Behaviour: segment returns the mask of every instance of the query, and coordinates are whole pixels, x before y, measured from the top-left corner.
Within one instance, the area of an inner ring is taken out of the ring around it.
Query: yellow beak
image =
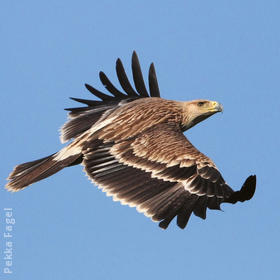
[[[212,101],[212,102],[211,106],[212,105],[209,109],[211,110],[209,111],[221,112],[223,111],[223,107],[221,103],[214,101]]]

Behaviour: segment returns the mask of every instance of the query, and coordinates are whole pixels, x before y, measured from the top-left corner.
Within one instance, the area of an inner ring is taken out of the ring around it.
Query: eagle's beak
[[[212,107],[209,109],[212,111],[219,112],[223,112],[223,108],[222,104],[218,103],[220,102],[213,101],[212,103]]]

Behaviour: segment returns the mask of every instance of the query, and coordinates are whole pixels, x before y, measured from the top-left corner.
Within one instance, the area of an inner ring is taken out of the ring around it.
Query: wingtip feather
[[[242,202],[249,200],[254,196],[256,188],[256,175],[252,175],[247,178],[242,187],[239,191],[234,192],[225,202],[231,203]]]

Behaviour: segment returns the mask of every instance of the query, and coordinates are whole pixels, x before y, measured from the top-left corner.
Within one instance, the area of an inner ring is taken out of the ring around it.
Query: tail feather
[[[15,192],[23,189],[29,185],[43,179],[48,177],[56,173],[62,169],[72,164],[80,157],[80,154],[75,154],[65,158],[57,160],[57,153],[37,160],[21,164],[16,166],[8,178],[9,182],[6,184],[5,188],[10,191]]]

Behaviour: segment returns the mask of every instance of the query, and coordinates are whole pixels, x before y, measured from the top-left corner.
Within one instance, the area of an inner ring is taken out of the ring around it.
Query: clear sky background
[[[0,12],[1,41],[0,46],[0,109],[1,143],[0,184],[4,187],[6,178],[15,165],[48,155],[60,149],[58,129],[66,120],[65,108],[77,105],[67,97],[92,98],[83,86],[85,82],[103,90],[97,74],[102,69],[116,83],[115,60],[120,56],[131,78],[130,62],[132,51],[137,51],[146,79],[150,62],[155,62],[162,98],[184,100],[203,98],[220,101],[224,106],[224,113],[215,115],[186,133],[195,146],[213,159],[228,183],[237,191],[248,175],[257,174],[257,190],[254,198],[245,204],[223,205],[223,211],[209,211],[205,221],[193,215],[185,231],[180,229],[173,222],[165,232],[136,210],[112,201],[86,178],[80,166],[69,168],[18,193],[9,193],[2,187],[0,191],[1,243],[1,279],[55,279],[216,279],[275,279],[279,276],[280,192],[279,180],[280,60],[280,4],[279,0],[145,1],[43,1],[2,1]],[[16,222],[13,232],[13,272],[11,276],[3,275],[4,207],[12,207]]]

